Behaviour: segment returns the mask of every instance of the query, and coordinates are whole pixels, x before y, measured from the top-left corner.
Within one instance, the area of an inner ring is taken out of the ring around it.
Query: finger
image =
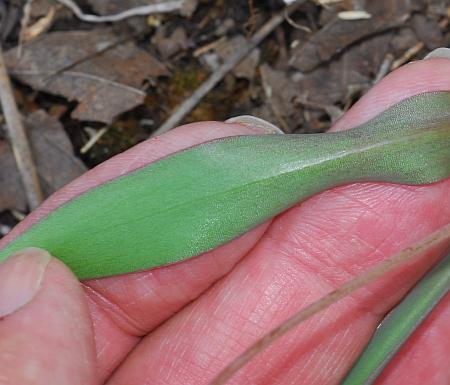
[[[95,384],[95,350],[92,326],[84,293],[78,281],[63,264],[49,256],[46,251],[35,249],[28,249],[11,257],[0,265],[0,384],[41,385],[55,384],[62,385]]]
[[[140,273],[87,282],[85,286],[92,318],[94,322],[100,379],[106,378],[138,340],[138,337],[145,334],[192,300],[219,278],[227,273],[244,254],[254,245],[268,225],[264,224],[229,243],[188,262]],[[261,128],[215,122],[204,122],[179,127],[164,135],[142,143],[91,170],[53,195],[40,207],[32,213],[5,238],[0,241],[0,248],[54,209],[91,188],[132,171],[169,154],[205,141],[227,136],[261,134],[268,133]]]
[[[108,385],[122,384],[126,382],[145,384],[206,384],[224,365],[258,338],[298,310],[369,267],[424,236],[450,220],[450,180],[428,186],[412,187],[381,184],[356,184],[339,188],[320,194],[288,211],[274,220],[256,247],[221,281],[143,340],[114,375]],[[275,344],[246,367],[233,379],[232,384],[337,384],[365,345],[383,314],[387,312],[431,263],[433,258],[422,260],[345,300],[303,325]],[[389,107],[395,98],[399,100],[426,91],[450,89],[450,62],[436,59],[406,66],[388,77],[358,103],[358,113],[351,112],[339,122],[338,128],[349,127],[362,123],[372,115]],[[390,88],[390,99],[379,94]],[[368,108],[371,112],[363,113]]]

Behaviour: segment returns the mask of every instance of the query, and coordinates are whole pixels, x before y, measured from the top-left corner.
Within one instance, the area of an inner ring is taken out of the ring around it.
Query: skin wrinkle
[[[210,351],[211,346],[215,346],[219,351],[222,345],[222,341],[218,341],[215,344],[214,341],[218,334],[213,334],[211,338],[207,344],[200,344],[195,342],[184,351],[179,351],[175,350],[174,353],[176,356],[176,360],[182,363],[183,368],[188,372],[190,371],[190,367],[189,362],[199,368],[203,376],[205,375],[204,370],[206,364],[208,368],[215,366],[210,363],[217,361],[217,364],[221,364],[220,359],[213,351]],[[233,331],[227,334],[227,337],[233,339],[235,343],[233,351],[237,354],[239,350],[235,347],[240,347],[240,339],[234,336]],[[204,365],[199,365],[198,358],[199,353],[203,357],[209,357],[209,360],[206,361]],[[169,382],[174,379],[168,376],[167,376],[167,379]],[[199,321],[197,323],[204,327],[204,323]]]
[[[141,328],[139,326],[118,304],[111,301],[104,295],[86,285],[83,285],[85,289],[86,293],[90,298],[103,312],[111,317],[115,320],[115,325],[121,329],[125,333],[131,336],[138,337],[144,336],[147,332]]]
[[[233,269],[238,263],[239,265],[240,260],[238,260],[232,261],[232,265],[228,265],[229,263],[227,258],[226,262],[224,258],[215,258],[216,254],[216,249],[210,252],[212,256],[213,256],[212,261],[216,266],[216,268],[220,271],[224,271]],[[258,241],[263,237],[272,220],[270,220],[261,226],[264,226],[264,231],[261,232],[255,242],[248,248],[247,253],[247,254],[251,252],[253,248],[257,245]],[[218,279],[211,283],[210,287],[211,286],[221,279],[219,277]]]
[[[317,358],[314,364],[318,367],[322,368],[322,375],[325,374],[329,375],[335,359],[334,349],[339,340],[341,341],[345,337],[342,335],[334,335],[329,341],[326,348]],[[318,371],[317,380],[318,385],[322,381]]]
[[[327,208],[334,211],[338,209],[343,216],[347,216],[349,211],[357,209],[358,212],[369,213],[376,216],[382,220],[385,216],[378,212],[385,209],[386,200],[390,202],[393,209],[403,195],[404,197],[403,189],[397,190],[398,185],[388,184],[379,186],[364,184],[359,186],[353,184],[350,188],[346,186],[337,188],[334,192],[331,208],[328,203]],[[382,194],[387,196],[381,202],[377,197]],[[418,197],[414,193],[409,195],[410,199]],[[361,208],[366,208],[366,211],[358,211]]]
[[[336,244],[339,245],[340,243],[340,239],[351,239],[348,235],[347,233],[342,234],[338,233],[335,233],[331,232],[333,233],[327,235],[330,236],[336,239]],[[390,240],[389,236],[392,232],[390,230],[386,232],[388,236],[383,238],[380,242],[378,246],[376,245],[370,245],[370,248],[375,252],[376,248],[381,248],[382,245]],[[401,218],[407,223],[408,221],[406,217],[402,216]],[[304,241],[305,237],[305,235],[303,232],[302,237],[298,237]],[[324,219],[324,223],[329,223],[329,219],[325,218]],[[378,215],[377,211],[372,210],[372,214]],[[350,229],[346,230],[354,233],[354,229]],[[317,237],[316,232],[315,232],[313,237]],[[386,256],[384,252],[381,256]],[[378,261],[382,259],[380,258],[375,260]],[[316,257],[320,257],[320,253]],[[357,203],[360,203],[360,200],[358,200]],[[381,219],[382,219],[380,215],[379,217]],[[284,240],[280,240],[280,242],[282,241]],[[300,244],[304,245],[304,243]],[[373,225],[370,226],[374,227]],[[361,239],[360,237],[357,238]],[[343,190],[346,191],[346,189]],[[298,249],[298,247],[295,248]]]
[[[296,351],[302,351],[302,342],[296,349],[292,351],[290,355],[286,357],[284,361],[290,368],[294,368],[294,362],[300,357],[304,356],[306,355],[300,352],[300,356]],[[312,324],[313,326],[307,325],[309,334],[312,335],[316,334],[321,328],[323,323],[326,322],[326,316],[318,317],[318,321]],[[312,351],[308,352],[307,357],[305,361],[305,366],[315,365],[317,359],[321,360],[321,356],[317,357],[313,349]],[[278,365],[272,366],[272,377],[281,377],[280,380],[282,380],[283,376],[280,376],[280,373],[284,374],[283,364],[278,363]],[[307,377],[303,376],[303,381],[310,383],[312,379]],[[287,372],[284,377],[289,377]]]
[[[304,215],[308,218],[296,227],[297,231],[304,232],[308,231],[313,232],[320,239],[329,239],[331,233],[336,237],[344,237],[355,230],[355,226],[361,218],[370,218],[374,217],[379,220],[383,220],[382,216],[375,212],[370,212],[366,210],[361,210],[361,205],[355,205],[355,201],[349,201],[341,195],[339,197],[333,198],[335,202],[331,205],[325,205],[319,212],[314,215],[314,209],[315,205],[311,206],[305,206],[303,210],[299,211],[299,215]],[[340,226],[331,232],[329,227],[329,218],[338,216],[342,217]],[[300,237],[296,236],[294,230],[288,233],[289,235],[300,242]]]
[[[333,279],[332,275],[326,273],[326,270],[319,265],[311,266],[311,261],[318,262],[316,261],[323,262],[331,259],[327,258],[317,258],[317,256],[321,254],[314,253],[315,257],[307,260],[298,256],[298,257],[293,253],[286,252],[284,254],[288,261],[296,262],[297,270],[299,272],[309,272],[310,275],[316,278],[320,277],[322,281],[315,280],[315,285],[318,286],[322,284],[322,292],[328,292],[336,288],[341,284],[349,279],[359,272],[349,270],[347,265],[338,264],[338,259],[332,261],[337,263],[328,264],[325,266],[335,269],[338,265],[341,276],[343,272],[347,273],[345,277],[339,277],[339,280]],[[353,300],[353,304],[357,306],[360,313],[368,313],[372,315],[374,319],[378,319],[381,315],[369,305],[365,306],[364,303],[364,299],[375,297],[379,299],[380,295],[375,292],[369,286],[361,289],[356,293],[351,294],[348,298]],[[290,247],[294,250],[300,250],[305,249],[304,245],[308,243],[303,239],[303,248],[299,248],[297,244]],[[279,247],[284,247],[283,242],[276,239],[274,243],[280,242],[281,246]],[[298,307],[304,307],[305,303]],[[271,241],[269,237],[267,241]],[[365,270],[364,266],[361,267]]]
[[[87,296],[87,300],[90,310],[93,327],[95,331],[95,345],[97,350],[96,355],[97,360],[96,377],[98,383],[110,377],[111,373],[111,367],[118,367],[124,356],[121,351],[116,348],[119,343],[124,351],[131,351],[141,339],[137,337],[131,337],[115,325],[113,318],[97,306],[90,296]]]
[[[293,241],[277,238],[273,235],[267,237],[268,240],[272,240],[277,247],[272,247],[275,249],[277,248],[291,250],[283,253],[288,257],[291,258],[298,263],[300,267],[308,269],[311,273],[321,275],[324,280],[329,284],[330,288],[334,288],[345,281],[354,276],[355,272],[347,269],[343,270],[345,277],[333,278],[332,274],[326,272],[331,269],[336,269],[336,266],[339,265],[339,258],[331,258],[331,256],[335,254],[335,247],[332,254],[326,253],[326,256],[323,249],[315,245],[312,241],[308,241],[310,237],[307,232],[303,232],[301,237],[298,238],[301,239],[301,248],[297,241]],[[328,235],[337,242],[338,246],[340,242],[340,237],[334,237],[332,233]],[[370,246],[371,251],[376,249],[365,241],[364,241],[365,245]]]
[[[334,383],[333,379],[342,377],[345,370],[345,366],[343,366],[332,368],[332,360],[336,361],[336,355],[332,356],[331,353],[327,355],[329,364],[326,366],[320,364],[320,359],[324,356],[324,352],[330,352],[331,347],[334,347],[331,351],[338,348],[339,344],[346,345],[349,352],[353,353],[352,355],[356,358],[356,350],[352,349],[352,345],[348,344],[348,340],[346,338],[349,332],[349,328],[342,324],[344,332],[342,332],[342,327],[340,331],[334,334],[330,341],[327,339],[325,349],[319,347],[311,354],[312,358],[310,367],[305,371],[311,373],[316,374],[317,382],[319,384],[323,384]],[[369,323],[370,322],[373,326],[377,324],[377,320],[369,314],[361,312],[356,314],[356,317],[353,322],[360,323],[364,320],[364,322]],[[347,356],[343,356],[345,351],[341,351],[340,358],[341,363]],[[333,378],[332,373],[338,371],[338,375]],[[335,361],[333,365],[337,365]]]
[[[139,299],[148,298],[152,296],[157,297],[162,306],[170,308],[173,303],[180,302],[189,302],[193,299],[184,291],[180,287],[180,290],[177,290],[177,297],[182,296],[179,300],[171,302],[169,298],[164,295],[165,289],[169,285],[166,285],[165,280],[162,275],[155,274],[151,271],[147,273],[145,273],[138,278],[138,282],[140,281],[142,286],[146,289],[144,294],[137,298],[136,297],[136,302],[139,302]],[[161,289],[157,291],[151,287],[156,286]],[[187,281],[190,278],[186,277]]]
[[[318,263],[317,271],[322,271],[326,272],[332,269],[336,269],[337,266],[341,266],[341,261],[350,258],[345,248],[351,245],[354,251],[364,252],[367,255],[376,250],[376,246],[363,239],[356,234],[348,230],[343,231],[342,234],[334,234],[330,231],[326,237],[322,237],[320,246],[315,246],[313,236],[316,226],[305,229],[304,234],[305,243],[302,242],[302,247],[311,250],[315,258],[310,258],[311,263]],[[346,266],[342,272],[347,274],[338,280],[331,282],[334,284],[343,283],[343,279],[347,280],[352,274],[359,273],[361,267],[357,258],[353,262],[351,266]],[[346,244],[342,244],[342,239],[349,239]]]
[[[337,280],[330,275],[326,273],[324,269],[320,268],[320,265],[316,266],[311,266],[306,261],[301,258],[296,258],[292,259],[292,256],[288,256],[294,261],[297,262],[298,270],[309,272],[310,275],[316,278],[315,280],[317,285],[321,283],[323,287],[322,292],[329,292],[339,287],[339,285],[345,282],[355,275],[355,272],[350,270],[346,265],[338,264],[333,267],[339,266],[340,272],[342,275],[342,272],[346,273],[346,277],[341,277]],[[380,315],[369,305],[364,305],[364,299],[375,297],[379,297],[380,295],[373,291],[370,286],[366,286],[355,293],[353,293],[347,297],[349,301],[352,300],[352,306],[356,306],[360,314],[367,313],[375,319],[378,319]],[[318,281],[317,277],[321,278],[320,282]],[[319,259],[319,261],[323,261],[323,259]],[[317,258],[312,259],[317,261]],[[347,309],[351,311],[351,308]]]
[[[341,196],[346,199],[346,204],[351,203],[357,209],[361,208],[366,210],[360,210],[361,217],[363,215],[370,215],[375,217],[379,220],[383,220],[383,216],[378,212],[376,207],[371,206],[368,202],[365,202],[363,197],[360,198],[359,196],[350,194],[349,193],[348,189],[342,189],[340,192]]]
[[[315,298],[308,298],[311,297],[311,294],[309,294],[309,297],[304,301],[308,303],[312,301]],[[323,286],[324,282],[317,282],[317,281],[314,283],[319,285],[322,284]],[[329,289],[329,285],[325,285],[326,287],[325,291],[328,291]],[[349,298],[348,300],[350,303],[351,299],[351,298]],[[343,306],[343,308],[345,304],[344,303],[340,306]],[[317,296],[314,293],[313,297]],[[316,325],[316,323],[313,323],[313,325]],[[307,273],[307,272],[308,271],[304,272]],[[298,275],[297,276],[298,278]]]
[[[250,314],[243,317],[246,323],[247,322],[253,323],[255,328],[259,329],[259,325],[262,323],[267,323],[271,321],[271,314],[275,313],[277,309],[276,308],[281,306],[283,308],[287,307],[290,302],[288,298],[279,302],[279,298],[283,298],[287,295],[284,292],[287,285],[292,286],[292,278],[286,274],[280,274],[271,282],[256,295],[254,297],[259,299],[258,301],[254,301],[253,310]],[[263,330],[260,331],[262,334]]]
[[[305,368],[320,368],[316,373],[312,370],[306,370],[306,374],[302,373],[302,384],[312,384],[315,379],[321,384],[325,383],[324,378],[328,377],[324,367],[320,363],[324,351],[320,348],[324,342],[327,346],[325,352],[329,351],[329,341],[324,341],[327,337],[323,330],[333,326],[333,316],[331,311],[318,316],[317,321],[311,320],[304,324],[305,332],[308,337],[299,342],[296,347],[287,354],[282,341],[289,341],[289,336],[285,336],[280,342],[277,342],[275,348],[284,356],[283,360],[273,367],[269,372],[269,378],[277,376],[281,383],[285,383],[286,378],[291,374],[284,369],[285,365],[289,367],[293,370],[296,361],[303,360],[303,364]],[[342,330],[338,330],[337,335],[332,339],[336,339]],[[264,360],[264,352],[259,359]],[[266,381],[257,381],[257,383],[266,383]],[[340,326],[346,328],[345,324],[340,324]],[[264,380],[266,379],[264,374]],[[276,355],[276,353],[271,354]]]
[[[207,349],[200,349],[193,355],[197,358],[191,363],[200,369],[205,372],[204,373],[205,378],[207,378],[214,375],[214,367],[219,367],[222,363],[219,356],[213,352],[211,352]],[[186,370],[189,370],[188,365],[187,366]]]
[[[334,347],[334,349],[338,358],[338,364],[334,368],[332,362],[330,366],[331,376],[337,378],[341,376],[342,368],[346,367],[345,366],[344,361],[346,356],[356,355],[356,353],[347,342],[349,339],[353,338],[352,333],[349,327],[346,327],[343,333],[342,339],[337,341],[338,345]]]
[[[134,305],[139,306],[139,303],[143,302],[144,299],[146,299],[158,296],[160,302],[163,307],[171,308],[172,303],[169,300],[169,299],[162,295],[158,295],[152,287],[152,285],[148,284],[149,278],[147,274],[141,277],[136,281],[141,281],[144,288],[145,286],[145,292],[138,296],[132,301],[128,305]],[[186,296],[185,300],[187,301],[188,299]],[[153,275],[152,278],[156,278]],[[173,315],[176,312],[172,312]],[[140,322],[137,319],[136,322]],[[161,287],[164,288],[164,286]]]
[[[264,292],[261,292],[259,296],[252,296],[250,292],[247,297],[245,303],[249,305],[240,307],[240,311],[234,312],[232,317],[233,323],[229,325],[231,329],[233,329],[235,334],[239,335],[239,341],[241,337],[249,337],[252,339],[256,339],[264,332],[264,328],[261,327],[261,323],[257,321],[263,321],[262,318],[257,316],[257,311],[258,303],[253,302],[253,298],[264,298]],[[267,317],[267,318],[271,319],[269,311]]]
[[[252,306],[254,296],[259,297],[254,290],[241,293],[240,303],[244,304],[237,309],[233,309],[233,313],[224,318],[225,317],[218,317],[217,320],[220,324],[228,330],[226,343],[228,344],[228,340],[230,337],[238,342],[241,341],[242,336],[247,336],[255,340],[264,330],[261,325],[255,323],[252,319],[252,314],[254,314],[254,305]],[[241,291],[236,289],[232,291],[230,289],[230,294],[234,294],[234,291]],[[260,291],[260,295],[264,295],[264,291],[257,290]],[[244,305],[245,304],[249,304],[252,308]],[[215,307],[220,308],[220,303]],[[239,343],[239,347],[245,347]],[[232,337],[233,333],[237,337]],[[232,329],[232,333],[228,332]]]

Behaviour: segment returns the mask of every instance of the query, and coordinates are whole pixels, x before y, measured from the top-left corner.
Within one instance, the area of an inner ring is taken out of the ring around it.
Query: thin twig
[[[226,41],[226,37],[224,36],[216,40],[198,48],[193,52],[193,56],[196,57],[198,57],[209,51],[213,50],[214,49],[219,45],[225,42]]]
[[[203,98],[206,95],[221,81],[228,72],[232,70],[235,66],[247,56],[277,27],[285,20],[285,15],[290,15],[306,0],[299,0],[286,7],[271,18],[250,38],[248,43],[233,54],[229,56],[225,62],[204,82],[195,90],[193,94],[180,105],[175,110],[171,115],[151,136],[159,135],[171,129],[180,123],[186,115],[188,115]]]
[[[80,150],[80,153],[83,154],[87,153],[98,141],[104,134],[108,131],[109,127],[104,127],[97,131],[96,131],[84,145]]]
[[[411,262],[419,254],[445,241],[450,239],[450,223],[449,223],[417,243],[403,250],[386,260],[376,265],[371,269],[348,281],[337,289],[331,292],[320,299],[304,308],[264,336],[251,346],[228,365],[209,385],[223,385],[240,369],[245,365],[254,357],[278,339],[307,319],[324,310],[355,291],[372,282],[407,262]]]
[[[422,42],[418,42],[417,44],[405,51],[403,55],[398,59],[393,62],[390,69],[392,71],[396,69],[402,65],[408,62],[412,59],[424,48],[425,48],[425,44]],[[439,22],[439,27],[443,30],[445,31],[448,26],[450,22],[450,18],[445,18]]]
[[[286,21],[294,28],[300,30],[301,30],[309,34],[313,33],[312,32],[311,28],[308,27],[300,24],[294,21],[290,16],[286,14],[285,17]]]
[[[43,195],[40,186],[36,167],[33,161],[30,147],[17,105],[15,101],[11,84],[3,58],[3,52],[0,46],[0,100],[7,127],[7,131],[22,180],[25,191],[30,208],[33,209],[39,205],[43,199]]]
[[[372,84],[377,84],[381,79],[385,77],[390,70],[392,64],[394,60],[394,56],[390,53],[388,53],[385,57],[373,81],[372,80]]]
[[[254,32],[256,28],[256,24],[257,20],[258,12],[254,5],[253,0],[247,0],[247,4],[249,13],[249,17],[246,23],[245,22],[245,27],[247,31],[246,36],[247,34],[247,37],[251,36]]]
[[[26,215],[20,211],[12,208],[11,213],[13,216],[17,221],[21,221],[25,219]]]
[[[404,64],[408,62],[418,54],[425,46],[424,42],[419,42],[404,52],[404,54],[399,58],[394,61],[393,62],[390,68],[390,72],[398,68]]]
[[[23,15],[20,22],[21,26],[20,28],[18,45],[17,52],[17,58],[20,58],[21,56],[24,37],[24,32],[30,20],[32,4],[33,0],[27,0],[24,6],[23,7]]]
[[[132,8],[116,14],[101,16],[89,14],[85,14],[73,0],[56,0],[68,8],[82,21],[94,23],[115,22],[136,16],[142,16],[157,13],[166,13],[181,10],[183,7],[185,0],[172,0],[154,4]]]
[[[26,43],[32,41],[50,28],[55,19],[56,13],[58,8],[63,6],[59,4],[56,6],[50,6],[49,10],[45,16],[40,17],[37,21],[30,25],[27,24],[24,28],[20,33],[21,42]]]

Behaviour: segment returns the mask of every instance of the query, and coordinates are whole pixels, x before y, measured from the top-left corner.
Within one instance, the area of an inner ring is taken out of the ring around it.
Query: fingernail
[[[425,59],[436,58],[443,58],[450,59],[450,48],[442,47],[440,48],[434,49],[434,50],[427,54],[424,58],[425,61]]]
[[[234,117],[224,121],[227,123],[236,123],[240,124],[245,125],[252,128],[257,128],[265,131],[270,134],[283,134],[284,132],[279,128],[273,124],[266,121],[260,118],[255,117],[250,115],[243,115],[241,116]]]
[[[28,248],[9,256],[4,262],[0,264],[0,318],[11,314],[21,308],[32,300],[39,291],[46,269],[51,258],[47,251],[35,248]]]

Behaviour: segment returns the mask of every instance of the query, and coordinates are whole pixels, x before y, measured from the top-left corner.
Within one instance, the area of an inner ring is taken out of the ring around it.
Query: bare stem
[[[130,17],[147,15],[157,13],[165,13],[177,11],[183,8],[184,0],[171,0],[155,4],[153,4],[132,8],[116,14],[103,16],[92,15],[83,13],[79,6],[73,0],[56,0],[68,8],[81,20],[87,22],[95,23],[116,22]]]

